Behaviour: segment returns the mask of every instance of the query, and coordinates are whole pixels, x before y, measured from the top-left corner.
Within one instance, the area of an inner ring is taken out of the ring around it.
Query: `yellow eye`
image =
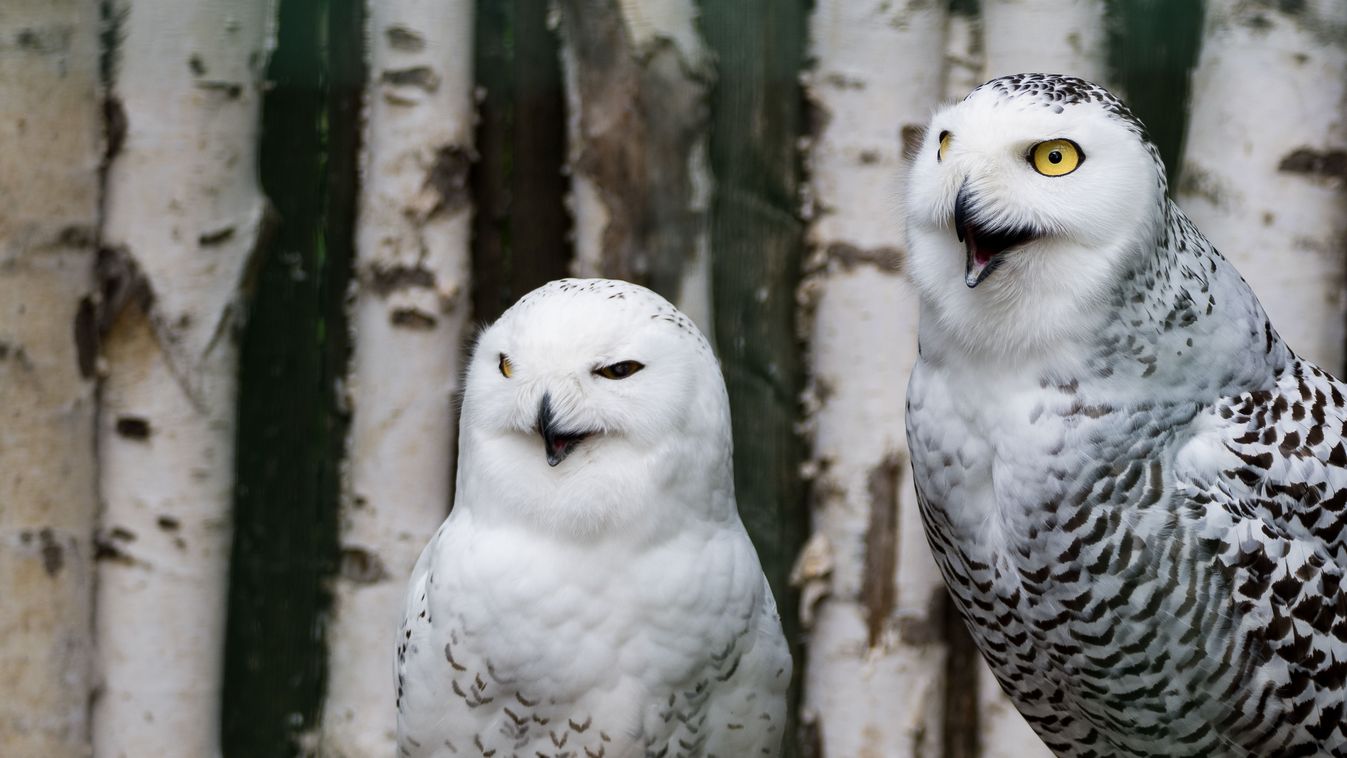
[[[1030,162],[1037,172],[1045,176],[1054,177],[1066,175],[1074,171],[1084,161],[1084,155],[1073,141],[1062,139],[1055,139],[1039,143],[1031,148],[1029,158]]]
[[[644,365],[636,361],[627,360],[595,369],[594,373],[607,379],[614,380],[624,379],[644,368]]]
[[[499,362],[498,366],[501,374],[506,378],[510,378],[512,374],[512,364],[506,355],[502,353],[499,356]]]
[[[951,140],[952,135],[947,131],[942,131],[939,136],[939,145],[937,157],[938,161],[943,160],[948,150]]]

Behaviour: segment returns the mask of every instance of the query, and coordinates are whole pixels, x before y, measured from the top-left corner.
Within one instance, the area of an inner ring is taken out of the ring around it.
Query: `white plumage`
[[[399,750],[401,756],[775,756],[781,741],[791,663],[772,596],[734,501],[728,401],[717,362],[697,327],[666,301],[643,287],[608,280],[560,280],[531,292],[482,333],[469,366],[461,422],[455,507],[419,559],[410,584],[397,645]]]

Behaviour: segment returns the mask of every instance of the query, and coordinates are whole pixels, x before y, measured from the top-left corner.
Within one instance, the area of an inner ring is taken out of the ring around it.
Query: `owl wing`
[[[1180,452],[1176,465],[1176,505],[1199,522],[1197,551],[1209,556],[1228,593],[1212,609],[1230,620],[1231,646],[1220,668],[1239,670],[1222,696],[1231,707],[1229,720],[1247,733],[1275,734],[1281,751],[1298,748],[1347,754],[1347,687],[1347,589],[1342,585],[1347,561],[1347,449],[1344,445],[1347,387],[1309,362],[1293,358],[1272,388],[1227,398],[1212,408],[1208,427]],[[1276,729],[1259,719],[1291,726]]]

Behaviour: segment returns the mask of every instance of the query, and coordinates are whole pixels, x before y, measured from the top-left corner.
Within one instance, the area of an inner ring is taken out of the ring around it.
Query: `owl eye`
[[[594,373],[604,378],[612,380],[617,380],[624,379],[644,368],[644,365],[636,361],[627,360],[595,369]]]
[[[512,376],[513,367],[509,359],[505,354],[501,353],[499,356],[499,360],[498,367],[500,372],[504,377],[509,378]]]
[[[938,162],[943,160],[948,150],[952,136],[949,131],[942,131],[939,136],[939,145],[937,155]]]
[[[1028,156],[1031,164],[1036,171],[1044,176],[1055,177],[1072,173],[1084,161],[1084,154],[1074,142],[1064,139],[1055,139],[1038,143],[1031,148]]]

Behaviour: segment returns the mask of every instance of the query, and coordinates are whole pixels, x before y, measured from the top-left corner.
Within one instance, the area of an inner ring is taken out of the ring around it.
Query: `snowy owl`
[[[1164,168],[1141,123],[1107,90],[1072,77],[1024,73],[990,81],[934,116],[911,169],[908,203],[909,269],[921,295],[920,355],[909,385],[907,425],[916,485],[929,539],[957,606],[1002,686],[1046,744],[1060,756],[1347,756],[1344,680],[1347,676],[1347,446],[1347,386],[1295,354],[1279,338],[1249,287],[1166,195]]]
[[[669,303],[646,288],[618,281],[569,279],[551,282],[524,297],[481,334],[468,367],[461,419],[455,507],[415,564],[395,648],[399,754],[403,756],[744,757],[777,755],[784,729],[786,692],[792,665],[773,597],[735,506],[728,399],[716,358],[696,326]]]

